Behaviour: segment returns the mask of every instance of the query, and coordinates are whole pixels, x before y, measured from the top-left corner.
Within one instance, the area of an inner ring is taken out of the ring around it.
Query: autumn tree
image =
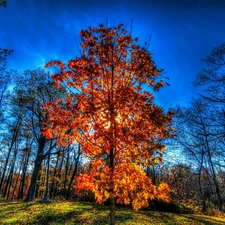
[[[169,187],[165,184],[156,187],[146,175],[144,168],[162,160],[162,153],[166,151],[162,140],[172,136],[171,122],[172,112],[166,113],[153,102],[154,98],[152,93],[159,90],[165,83],[160,77],[162,70],[157,69],[149,51],[145,47],[141,47],[137,44],[138,38],[133,39],[131,35],[122,24],[116,27],[106,28],[102,25],[97,28],[88,27],[88,29],[80,31],[82,56],[69,61],[67,66],[59,60],[50,62],[45,66],[58,66],[60,72],[52,75],[56,86],[67,85],[69,92],[65,103],[59,99],[46,104],[46,113],[49,117],[44,133],[47,138],[57,137],[57,143],[61,145],[68,145],[75,141],[81,145],[82,151],[91,161],[91,174],[80,174],[77,180],[76,189],[91,190],[95,195],[96,201],[101,203],[109,199],[110,203],[110,224],[115,224],[115,198],[118,203],[131,204],[135,210],[148,205],[148,199],[157,198],[168,200]]]

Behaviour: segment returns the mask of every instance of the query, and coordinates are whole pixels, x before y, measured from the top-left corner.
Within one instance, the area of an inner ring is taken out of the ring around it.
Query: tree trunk
[[[210,141],[208,140],[207,131],[205,126],[202,121],[205,136],[206,146],[206,150],[208,154],[208,160],[210,167],[213,177],[212,176],[213,180],[215,186],[217,199],[217,206],[219,211],[222,211],[222,201],[223,203],[222,198],[220,192],[220,187],[218,182],[217,177],[215,170],[213,161],[212,160],[212,155],[210,149],[209,143]]]
[[[2,176],[0,182],[0,194],[2,191],[2,187],[4,182],[6,170],[8,165],[9,158],[11,153],[11,151],[16,140],[18,135],[20,124],[20,120],[18,120],[15,126],[15,131],[14,129],[13,135],[9,149],[6,159],[4,167],[2,174]]]
[[[59,155],[58,153],[56,163],[53,175],[53,178],[51,186],[50,193],[49,194],[51,200],[54,196],[53,195],[55,188],[55,179],[57,172],[58,165],[59,159]]]
[[[41,197],[41,194],[40,194],[42,191],[39,192],[39,189],[42,183],[42,179],[41,181],[42,177],[41,169],[43,168],[41,168],[37,178],[37,181],[40,181],[36,184],[34,196],[35,199],[39,197],[39,193]]]
[[[13,185],[14,187],[12,191],[11,201],[15,200],[14,199],[14,197],[17,186],[16,184],[17,184],[20,176],[19,175],[18,173],[16,180],[13,181]]]
[[[25,161],[23,165],[22,174],[21,183],[20,181],[20,186],[18,194],[18,199],[23,199],[24,195],[24,188],[26,175],[28,164],[31,151],[32,143],[33,142],[32,140],[30,144],[30,148],[27,153],[26,151],[24,154],[24,161]]]
[[[70,156],[69,158],[70,154],[70,144],[67,148],[66,164],[65,167],[65,173],[63,185],[63,192],[65,197],[66,195],[66,191],[67,193],[66,188],[68,181],[68,176],[69,172],[68,174],[69,170],[69,160]]]
[[[64,159],[64,152],[65,154],[64,150],[62,153],[61,160],[59,163],[60,163],[59,166],[58,172],[58,176],[57,176],[59,180],[61,180],[62,172],[63,165]],[[61,195],[61,191],[58,191],[59,183],[61,182],[57,181],[56,184],[55,191],[54,189],[53,197],[55,198],[56,195]]]
[[[114,187],[114,150],[112,147],[110,150],[110,162],[109,166],[110,172],[110,198],[109,196],[110,200],[110,225],[115,225],[115,204]]]
[[[66,200],[69,200],[70,196],[70,190],[72,186],[73,182],[74,179],[77,171],[79,160],[80,155],[80,151],[81,147],[79,143],[78,147],[78,151],[77,156],[75,159],[75,166],[70,180],[66,194]]]
[[[10,187],[11,185],[14,172],[14,169],[17,155],[18,149],[18,142],[15,146],[13,158],[11,165],[11,166],[8,178],[6,184],[5,190],[3,196],[5,198],[7,194],[7,200],[9,197],[10,191]]]
[[[38,147],[38,151],[37,156],[35,162],[34,169],[32,174],[31,181],[27,196],[26,197],[25,201],[32,201],[34,198],[35,191],[38,175],[40,173],[42,161],[43,161],[43,154],[46,141],[46,138],[42,136],[41,136],[38,141],[39,143]]]
[[[110,225],[115,225],[115,201],[114,194],[113,192],[110,198]]]
[[[46,181],[46,185],[44,195],[44,199],[42,200],[47,200],[48,198],[49,184],[49,180],[50,166],[51,149],[52,147],[52,141],[51,139],[51,144],[50,144],[48,156],[47,163],[47,168]]]

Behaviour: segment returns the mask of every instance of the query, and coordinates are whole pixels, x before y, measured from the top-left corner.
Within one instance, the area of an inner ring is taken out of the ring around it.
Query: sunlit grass
[[[57,202],[47,203],[32,202],[30,203],[0,203],[0,224],[6,225],[13,224],[23,225],[28,224],[45,225],[52,224],[50,225],[79,224],[91,224],[95,225],[102,224],[109,224],[109,208],[106,206],[97,205],[93,203],[62,201]],[[220,225],[225,224],[225,218],[193,214],[180,214],[161,212],[157,212],[145,210],[137,212],[125,207],[117,207],[116,220],[117,224],[142,225],[177,225]]]

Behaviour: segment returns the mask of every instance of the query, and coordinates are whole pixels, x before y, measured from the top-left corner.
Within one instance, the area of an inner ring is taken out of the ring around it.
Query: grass
[[[103,206],[92,203],[83,202],[59,201],[58,202],[46,203],[34,202],[26,203],[0,202],[0,224],[5,225],[13,224],[22,225],[50,225],[71,225],[80,224],[86,225],[91,224],[95,225],[102,224],[109,224],[109,209],[107,206]],[[193,214],[179,214],[162,212],[158,212],[145,210],[136,212],[126,207],[118,207],[116,213],[116,220],[117,224],[134,225],[180,225],[220,225],[225,224],[225,218]]]

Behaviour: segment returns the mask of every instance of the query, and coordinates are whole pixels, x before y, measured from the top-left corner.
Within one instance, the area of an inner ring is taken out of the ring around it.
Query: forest
[[[138,43],[138,37],[134,38],[123,24],[109,28],[100,23],[99,27],[90,27],[80,31],[80,55],[64,64],[61,60],[50,60],[44,67],[33,70],[18,71],[7,68],[7,61],[14,52],[10,49],[0,49],[0,202],[30,202],[38,200],[47,203],[70,200],[74,201],[95,202],[109,206],[110,216],[110,224],[115,224],[116,207],[124,206],[131,207],[136,210],[144,209],[181,213],[192,213],[196,211],[210,215],[218,215],[223,213],[225,196],[225,163],[224,159],[225,135],[225,88],[225,43],[215,47],[204,60],[205,67],[197,74],[193,85],[202,89],[197,98],[193,98],[188,107],[176,105],[169,108],[158,105],[154,94],[169,83],[169,78],[164,76],[162,69],[158,69],[148,48],[148,43],[142,48]],[[4,0],[1,6],[6,6]]]

